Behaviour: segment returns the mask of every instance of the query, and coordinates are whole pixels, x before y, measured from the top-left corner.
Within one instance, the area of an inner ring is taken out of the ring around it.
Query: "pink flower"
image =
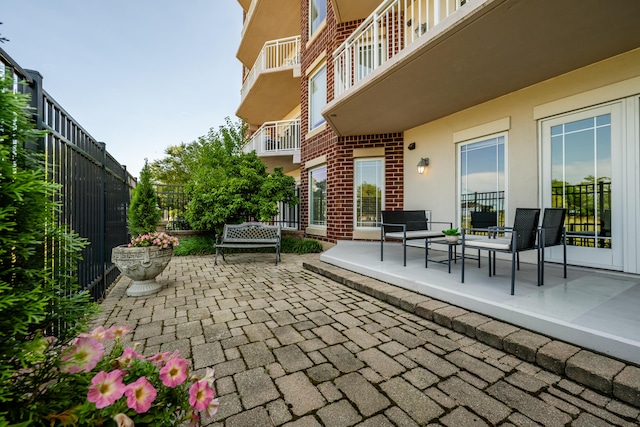
[[[211,400],[206,409],[207,416],[212,417],[217,413],[220,404],[218,399],[217,398]]]
[[[120,414],[116,414],[113,418],[116,423],[118,427],[135,427],[134,421],[130,419],[127,415],[123,413],[118,413]]]
[[[150,408],[157,395],[156,389],[151,385],[144,375],[134,382],[126,386],[124,393],[127,397],[127,404],[129,408],[133,409],[138,413],[146,413]]]
[[[187,376],[187,364],[185,360],[180,358],[175,358],[168,361],[164,367],[160,371],[160,378],[165,386],[173,388],[181,384],[186,380]]]
[[[90,372],[97,364],[104,354],[104,346],[94,338],[90,337],[80,337],[75,340],[73,345],[67,349],[61,359],[67,363],[63,365],[62,370],[69,373]]]
[[[148,360],[154,364],[159,367],[163,366],[166,361],[170,359],[171,352],[162,352],[160,353],[155,354],[157,355],[152,356],[147,359]]]
[[[212,388],[208,384],[207,380],[201,380],[194,383],[191,387],[189,391],[190,396],[189,401],[190,405],[196,410],[201,411],[205,410],[214,397],[214,392]]]
[[[108,339],[109,338],[114,338],[119,339],[130,332],[131,332],[131,328],[127,326],[112,326],[106,331]]]
[[[120,365],[123,366],[128,366],[133,359],[136,358],[142,358],[142,356],[136,352],[134,348],[129,347],[124,350],[121,356],[117,359]]]
[[[119,370],[115,370],[109,373],[102,371],[94,376],[89,387],[87,400],[96,404],[96,408],[100,409],[109,406],[122,397],[125,389],[125,386],[122,381],[123,372]]]

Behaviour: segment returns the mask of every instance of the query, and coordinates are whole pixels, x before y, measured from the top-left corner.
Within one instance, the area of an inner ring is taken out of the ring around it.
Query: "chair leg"
[[[406,240],[403,240],[403,266],[407,267],[406,266]]]
[[[481,253],[480,249],[478,249],[478,268],[481,268],[481,261],[480,257]]]
[[[463,241],[463,243],[461,253],[461,260],[462,264],[461,269],[461,283],[464,283],[465,264],[465,246]]]
[[[381,237],[381,241],[380,256],[381,254],[380,258],[382,262],[383,260],[383,249],[384,237]]]
[[[511,281],[511,295],[514,295],[515,287],[515,273],[517,260],[516,252],[514,252],[512,256],[512,262]]]
[[[428,239],[425,239],[425,268],[428,268]]]
[[[520,271],[520,260],[519,253],[520,252],[516,253],[517,263],[517,270]]]
[[[563,242],[563,259],[564,277],[566,280],[567,276],[567,266],[566,247],[566,242],[567,241]]]
[[[538,286],[542,286],[544,283],[544,266],[545,268],[544,261],[544,248],[540,248],[538,251]]]

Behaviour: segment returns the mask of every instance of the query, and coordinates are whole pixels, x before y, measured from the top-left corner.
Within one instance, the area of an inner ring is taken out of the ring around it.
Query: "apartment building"
[[[378,239],[381,209],[428,209],[433,220],[454,222],[458,226],[471,226],[471,212],[494,212],[497,224],[511,225],[516,207],[564,207],[568,209],[569,263],[640,274],[640,74],[640,1],[628,0],[238,0],[244,11],[244,29],[237,56],[245,67],[242,101],[236,114],[248,122],[254,135],[246,150],[256,150],[269,166],[281,166],[299,181],[301,189],[301,228],[308,235],[325,241]],[[553,247],[547,258],[560,259]]]

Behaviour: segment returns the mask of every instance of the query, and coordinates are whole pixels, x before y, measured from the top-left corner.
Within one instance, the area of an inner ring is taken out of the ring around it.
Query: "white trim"
[[[327,164],[326,155],[323,155],[305,162],[305,169],[309,169],[313,168],[322,164]]]
[[[316,70],[321,66],[323,62],[326,64],[327,50],[323,50],[316,58],[305,70],[305,76],[309,77],[311,74],[315,74]]]
[[[502,132],[510,131],[510,117],[506,117],[501,119],[490,122],[477,126],[459,131],[453,133],[453,143],[459,143]]]
[[[307,140],[321,133],[326,130],[327,126],[327,125],[326,121],[306,133],[305,136],[305,140]]]
[[[533,112],[534,119],[538,120],[558,115],[566,114],[570,112],[587,108],[584,106],[592,106],[640,94],[640,77],[636,77],[626,80],[568,97],[542,104],[534,107]]]

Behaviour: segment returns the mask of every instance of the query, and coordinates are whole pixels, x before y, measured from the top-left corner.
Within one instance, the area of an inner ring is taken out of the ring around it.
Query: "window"
[[[381,222],[381,211],[384,205],[384,170],[383,159],[356,159],[355,162],[355,228],[366,228],[379,227]]]
[[[495,224],[505,226],[505,135],[492,136],[464,143],[459,145],[460,177],[460,222],[462,227],[471,227],[471,214],[475,212],[486,212],[495,214]]]
[[[310,170],[309,175],[309,189],[310,193],[309,198],[309,226],[326,226],[327,202],[327,167],[325,165],[320,167]]]
[[[314,129],[326,121],[321,114],[321,109],[325,106],[327,101],[326,90],[326,62],[309,78],[309,130]]]
[[[325,21],[326,17],[326,0],[309,0],[309,35],[311,36],[317,31],[321,24]]]

